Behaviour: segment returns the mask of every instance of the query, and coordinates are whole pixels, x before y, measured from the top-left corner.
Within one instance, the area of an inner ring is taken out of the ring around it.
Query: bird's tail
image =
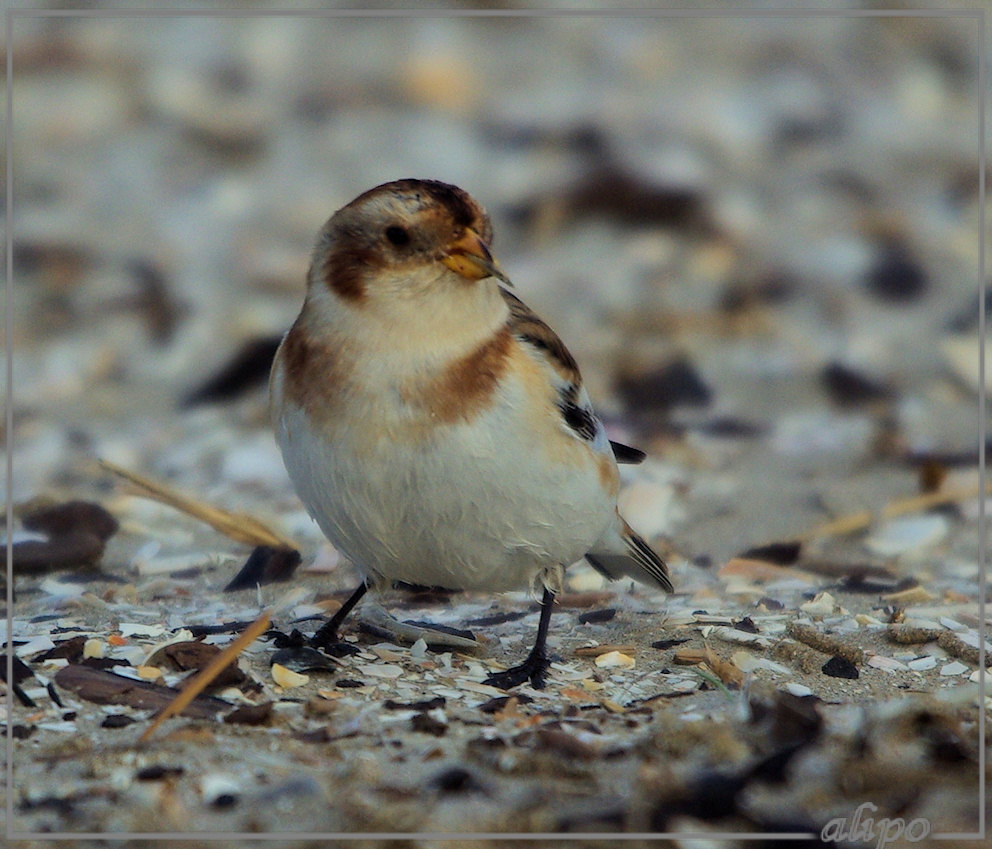
[[[585,559],[598,571],[611,580],[617,580],[626,576],[650,586],[657,586],[668,592],[673,592],[673,584],[666,564],[652,548],[617,514],[617,519],[602,540],[589,552],[585,555]]]

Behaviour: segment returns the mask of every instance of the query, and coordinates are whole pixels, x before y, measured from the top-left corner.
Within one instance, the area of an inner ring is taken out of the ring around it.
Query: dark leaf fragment
[[[502,696],[491,698],[477,707],[482,713],[493,714],[503,710],[511,699],[515,699],[518,704],[525,704],[530,703],[534,700],[525,694],[520,693],[512,696]]]
[[[182,406],[187,408],[209,403],[216,403],[229,401],[265,383],[268,379],[276,352],[282,339],[282,335],[257,338],[246,342],[240,350],[212,376],[199,386],[189,392],[182,401]]]
[[[301,562],[301,555],[297,550],[288,548],[276,548],[260,545],[253,550],[243,567],[223,590],[227,592],[252,588],[276,582],[284,582],[289,580]]]
[[[577,620],[581,624],[587,624],[605,622],[612,620],[615,616],[617,612],[617,608],[603,608],[598,610],[588,611],[579,615]]]
[[[15,572],[20,574],[93,567],[101,559],[105,546],[104,541],[92,534],[85,532],[72,532],[43,541],[27,540],[12,544],[13,564]]]
[[[629,409],[639,412],[664,412],[676,406],[704,406],[710,403],[713,393],[702,380],[690,362],[685,359],[679,359],[645,374],[621,374],[617,380],[617,388],[625,404]]]
[[[115,714],[108,714],[101,723],[101,727],[113,729],[126,727],[131,724],[135,723],[137,720],[132,717],[125,714]]]
[[[796,564],[802,549],[802,543],[798,541],[782,541],[747,549],[738,556],[747,559],[760,560],[782,566]]]
[[[138,292],[135,297],[128,299],[129,305],[138,310],[144,320],[149,336],[154,343],[161,345],[170,342],[180,321],[186,310],[186,306],[178,302],[173,296],[166,275],[159,266],[147,259],[135,259],[128,263],[128,270],[135,282]]]
[[[192,634],[195,637],[224,633],[239,633],[253,623],[249,621],[233,621],[214,625],[189,625],[185,626]]]
[[[855,572],[842,578],[838,588],[846,592],[870,594],[874,595],[902,591],[920,585],[915,578],[909,577],[899,578],[893,574],[889,581],[879,578],[870,581],[863,572]]]
[[[163,709],[174,700],[180,691],[173,688],[130,679],[108,672],[73,663],[56,672],[55,683],[59,686],[75,693],[81,698],[99,704],[121,704],[142,709],[159,710]],[[180,715],[203,719],[213,719],[218,713],[231,707],[228,702],[214,697],[198,696]]]
[[[444,708],[446,704],[446,698],[438,696],[432,699],[406,703],[388,699],[383,702],[382,707],[387,710],[406,710],[410,709],[420,711],[425,711],[440,708]]]
[[[184,767],[177,765],[172,765],[168,766],[161,764],[155,764],[143,768],[138,771],[135,776],[136,780],[141,781],[156,781],[171,777],[182,775],[185,771]]]
[[[656,641],[651,643],[651,647],[661,650],[666,650],[678,645],[689,641],[689,638],[677,638],[673,639],[665,639]]]
[[[14,569],[22,573],[62,569],[93,567],[102,557],[106,541],[120,528],[117,520],[98,504],[82,501],[72,501],[30,511],[21,517],[25,529],[45,534],[50,538],[44,541],[29,540],[13,544]]]
[[[448,724],[432,716],[426,712],[422,712],[413,716],[410,721],[411,729],[418,732],[430,734],[434,736],[443,736],[448,731]]]
[[[515,621],[524,618],[529,615],[528,611],[506,611],[483,617],[468,620],[466,624],[475,626],[486,627],[503,624],[507,622]]]
[[[750,617],[745,617],[740,620],[733,623],[733,627],[736,629],[747,633],[756,634],[760,633],[759,629]]]
[[[335,739],[327,726],[321,726],[312,730],[298,733],[293,735],[295,739],[301,742],[309,744],[323,744]]]
[[[771,735],[774,739],[785,745],[811,742],[817,738],[823,726],[823,720],[817,708],[821,700],[815,696],[796,696],[784,691],[776,691],[773,700],[769,702],[753,699],[749,704],[752,722],[767,725]]]
[[[25,680],[34,679],[34,674],[30,668],[15,654],[13,657],[13,684],[19,684]],[[0,654],[0,679],[5,683],[12,683],[7,681],[7,653]]]
[[[687,426],[693,431],[709,436],[722,438],[739,439],[756,438],[763,435],[768,429],[766,425],[730,416],[718,416],[699,423]]]
[[[485,786],[476,778],[472,772],[462,766],[452,766],[442,770],[428,779],[428,786],[435,788],[442,793],[454,794],[481,793],[487,792]]]
[[[713,227],[704,195],[694,187],[653,184],[641,176],[609,164],[595,168],[569,191],[564,200],[567,209],[576,217],[603,216],[641,226],[649,225],[685,229],[708,233]]]
[[[223,722],[229,724],[238,724],[254,726],[266,724],[270,720],[273,710],[273,702],[269,701],[254,705],[247,705],[239,707],[224,716]]]
[[[865,279],[865,284],[871,293],[880,299],[893,303],[903,303],[917,299],[925,293],[929,286],[929,278],[924,268],[905,245],[899,239],[888,239],[880,246],[874,263],[867,273]]]
[[[183,671],[195,670],[199,671],[207,667],[222,650],[214,645],[194,640],[176,643],[166,646],[162,651],[163,656],[170,660],[177,669]],[[231,686],[236,686],[247,680],[246,674],[239,668],[235,659],[218,673],[210,685],[211,688]]]
[[[336,670],[338,665],[332,659],[322,652],[308,646],[297,646],[280,649],[273,654],[270,661],[273,664],[279,664],[295,672],[301,673],[310,672],[332,671]]]
[[[889,387],[841,363],[831,362],[826,365],[821,373],[821,381],[831,401],[839,407],[852,407],[889,399],[893,393]]]
[[[106,542],[119,528],[119,524],[115,517],[97,503],[76,500],[34,510],[22,516],[22,523],[26,529],[52,535],[61,535],[76,531],[85,531]]]
[[[847,659],[837,656],[832,656],[822,667],[822,672],[831,677],[849,679],[859,679],[859,672],[857,666]]]

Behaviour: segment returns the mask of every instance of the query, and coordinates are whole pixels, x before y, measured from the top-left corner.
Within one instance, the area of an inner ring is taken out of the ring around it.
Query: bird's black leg
[[[488,676],[483,683],[506,690],[519,685],[529,680],[534,689],[543,689],[545,682],[545,674],[550,665],[545,649],[546,642],[554,600],[554,593],[545,587],[543,595],[537,637],[534,646],[528,656],[521,664]]]
[[[325,650],[337,642],[337,633],[338,629],[348,614],[367,592],[368,588],[367,582],[363,582],[342,605],[332,618],[319,628],[310,639],[310,646]]]

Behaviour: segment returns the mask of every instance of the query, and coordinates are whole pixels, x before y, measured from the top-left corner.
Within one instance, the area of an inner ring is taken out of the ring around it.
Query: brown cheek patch
[[[330,252],[320,271],[320,279],[333,291],[343,298],[352,301],[360,301],[366,296],[366,279],[384,267],[382,259],[373,250],[357,247],[339,248]]]
[[[447,367],[442,374],[425,388],[421,396],[433,419],[445,423],[471,420],[487,405],[507,367],[512,335],[508,327],[503,327],[494,337],[469,354]]]

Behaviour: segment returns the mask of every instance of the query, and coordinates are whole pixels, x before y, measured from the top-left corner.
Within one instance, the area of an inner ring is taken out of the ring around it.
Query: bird
[[[535,645],[522,663],[490,675],[484,683],[505,690],[527,683],[542,689],[550,664],[546,644],[554,598],[561,592],[564,569],[584,558],[609,580],[626,578],[673,593],[667,564],[618,514],[619,463],[640,463],[645,453],[610,440],[593,409],[574,358],[555,332],[514,294],[512,282],[491,254],[493,228],[487,211],[461,187],[431,179],[399,179],[368,190],[334,213],[321,229],[312,256],[303,308],[277,350],[270,377],[270,403],[275,437],[295,491],[323,533],[363,574],[362,583],[311,641],[325,648],[363,594],[402,582],[452,590],[496,592],[530,588],[542,594]]]

